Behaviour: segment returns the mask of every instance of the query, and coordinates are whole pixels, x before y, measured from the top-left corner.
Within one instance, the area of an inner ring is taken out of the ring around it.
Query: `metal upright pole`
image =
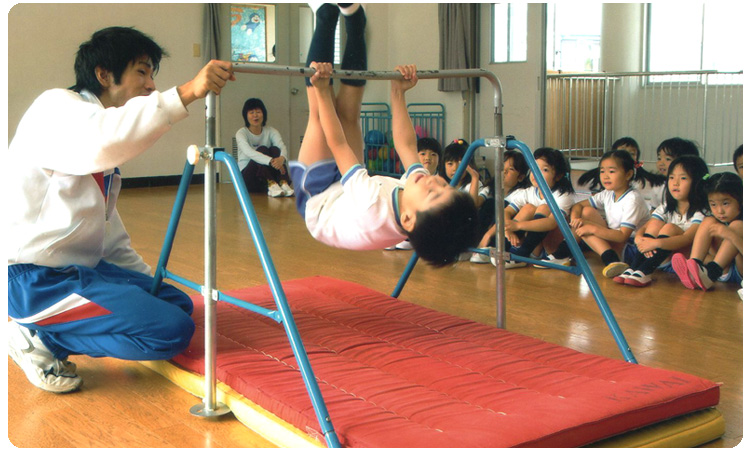
[[[205,137],[206,145],[202,155],[205,161],[205,171],[204,182],[205,186],[204,205],[205,238],[204,242],[205,262],[205,275],[202,295],[204,300],[204,336],[205,358],[204,393],[203,403],[196,405],[189,410],[192,414],[205,417],[221,416],[228,413],[229,409],[223,404],[216,402],[216,353],[217,349],[216,336],[216,304],[217,300],[216,281],[216,220],[215,189],[216,173],[214,159],[214,153],[216,121],[216,96],[213,92],[209,92],[206,98],[206,126]]]
[[[502,136],[495,137],[497,138],[484,140],[489,148],[496,148],[494,168],[494,191],[495,213],[495,224],[496,228],[495,239],[495,248],[490,257],[493,257],[496,263],[496,314],[497,328],[506,329],[506,304],[505,257],[504,202],[504,192],[502,186],[504,159],[504,152],[506,145],[506,139]]]

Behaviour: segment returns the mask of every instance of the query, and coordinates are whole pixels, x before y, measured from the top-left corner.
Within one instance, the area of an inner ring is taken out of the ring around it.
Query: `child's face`
[[[723,193],[712,193],[708,195],[709,209],[714,217],[721,222],[725,223],[729,223],[741,214],[741,207],[736,199],[729,194]]]
[[[445,179],[437,175],[425,175],[422,173],[417,173],[407,178],[402,195],[406,197],[406,204],[415,205],[416,211],[424,211],[445,204],[452,199],[452,197],[456,191],[449,185]]]
[[[736,159],[735,164],[735,168],[740,178],[743,178],[743,158],[744,157],[740,156]]]
[[[668,189],[673,198],[678,201],[687,201],[689,196],[692,184],[692,179],[682,166],[679,163],[668,176]]]
[[[519,173],[519,172],[514,166],[512,157],[504,161],[504,166],[502,182],[504,191],[508,192],[516,186],[520,182],[524,179],[525,176]]]
[[[439,162],[439,155],[435,152],[431,150],[427,149],[423,149],[418,152],[418,156],[421,163],[429,172],[431,174],[436,174]]]
[[[452,179],[454,175],[460,164],[460,161],[450,160],[452,161],[446,161],[445,164],[445,170],[446,174],[449,179]]]
[[[536,160],[536,161],[539,168],[548,186],[552,189],[558,180],[561,175],[556,173],[556,170],[553,166],[549,165],[545,158],[540,158]],[[533,173],[531,171],[530,177],[531,183],[534,187],[538,187],[538,184]]]
[[[602,161],[599,168],[600,176],[600,180],[603,186],[607,190],[611,190],[616,191],[629,189],[628,188],[630,180],[633,176],[633,171],[626,171],[620,163],[614,157],[609,157]]]
[[[631,154],[632,158],[636,161],[638,160],[638,150],[636,147],[629,145],[624,145],[617,146],[616,150],[624,150]]]
[[[671,163],[674,159],[667,151],[667,150],[663,148],[657,154],[657,169],[659,173],[663,175],[667,175],[668,168]]]

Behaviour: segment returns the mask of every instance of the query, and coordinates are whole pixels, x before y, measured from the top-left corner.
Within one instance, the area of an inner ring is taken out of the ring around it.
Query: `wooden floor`
[[[189,414],[189,408],[200,401],[137,363],[72,356],[85,383],[80,392],[64,395],[49,394],[32,387],[15,364],[9,359],[8,384],[8,437],[17,447],[271,447],[269,443],[230,416],[215,420],[198,418]],[[733,447],[741,441],[743,428],[743,331],[742,304],[734,285],[717,284],[714,292],[691,291],[683,288],[672,274],[656,273],[653,287],[642,289],[623,287],[599,276],[598,281],[639,364],[690,373],[722,383],[720,409],[727,423],[725,437],[708,445],[712,447]],[[559,271],[524,268],[507,271],[507,329],[588,353],[623,359],[583,279]],[[410,251],[348,252],[327,247],[311,239],[294,207],[294,199],[274,199],[259,195],[251,197],[281,280],[322,275],[353,281],[385,293],[390,293],[409,259]],[[435,270],[419,263],[399,299],[488,324],[496,324],[494,267],[465,262],[451,268]],[[218,188],[218,287],[222,290],[267,284],[230,184]],[[119,210],[136,247],[150,265],[155,267],[175,195],[175,188],[142,188],[125,190],[119,199]],[[168,269],[199,283],[203,281],[203,186],[192,186]],[[596,256],[587,257],[597,275],[600,264]]]

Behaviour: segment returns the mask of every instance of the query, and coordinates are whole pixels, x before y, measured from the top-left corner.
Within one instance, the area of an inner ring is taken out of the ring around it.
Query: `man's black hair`
[[[408,233],[408,238],[419,257],[434,267],[443,267],[457,261],[459,255],[475,245],[479,238],[479,228],[478,213],[474,201],[465,191],[455,191],[453,200],[447,204],[439,207],[417,212],[414,229]]]
[[[100,67],[109,71],[114,75],[114,82],[119,85],[123,73],[129,64],[144,56],[149,57],[153,66],[153,74],[157,73],[161,59],[169,54],[153,40],[153,39],[141,32],[131,27],[110,27],[95,32],[90,40],[81,44],[77,53],[74,65],[76,84],[69,89],[79,92],[85,89],[100,97],[103,88],[97,78],[95,71],[96,67]]]
[[[247,113],[252,110],[256,109],[260,109],[263,114],[263,118],[262,127],[266,125],[267,119],[267,111],[263,101],[257,98],[249,98],[243,105],[242,113],[242,117],[244,121],[246,128],[250,128],[250,124],[247,118]]]

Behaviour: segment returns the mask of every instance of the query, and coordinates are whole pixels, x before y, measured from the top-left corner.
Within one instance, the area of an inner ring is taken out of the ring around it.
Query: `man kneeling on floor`
[[[166,360],[185,350],[196,327],[190,316],[193,306],[187,294],[165,284],[155,297],[149,293],[153,282],[149,267],[133,249],[115,206],[122,182],[117,167],[149,149],[155,141],[188,115],[186,106],[212,91],[218,94],[228,81],[234,79],[231,63],[211,60],[192,80],[164,92],[157,92],[153,80],[165,51],[148,36],[132,28],[114,27],[100,30],[79,47],[75,63],[76,85],[68,89],[50,89],[39,96],[25,113],[6,154],[4,177],[6,181],[4,217],[8,252],[9,353],[32,384],[44,390],[59,393],[74,391],[83,384],[74,364],[66,359],[70,355],[106,356],[129,360]]]

